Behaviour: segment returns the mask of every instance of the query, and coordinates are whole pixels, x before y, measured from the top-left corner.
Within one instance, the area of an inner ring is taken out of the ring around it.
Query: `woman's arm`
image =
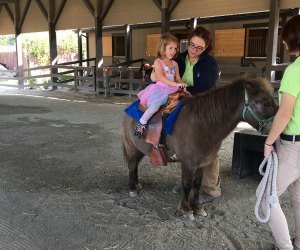
[[[281,102],[272,124],[271,129],[265,143],[264,155],[267,159],[271,153],[274,149],[273,146],[272,146],[277,139],[283,131],[287,125],[292,115],[296,99],[297,98],[287,93],[283,92]]]

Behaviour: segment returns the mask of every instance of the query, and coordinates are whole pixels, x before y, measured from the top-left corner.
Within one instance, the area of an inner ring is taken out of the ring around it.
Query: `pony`
[[[176,155],[177,160],[181,163],[181,197],[177,208],[177,212],[184,220],[195,220],[194,215],[203,214],[203,205],[199,203],[199,191],[202,179],[203,169],[211,167],[213,162],[216,158],[222,142],[238,124],[239,122],[244,121],[248,123],[263,134],[267,134],[269,132],[272,120],[278,109],[273,98],[273,89],[270,83],[267,79],[261,77],[247,76],[241,76],[230,83],[191,97],[183,97],[183,105],[174,125],[171,135],[167,135],[165,139],[168,150],[168,155]],[[152,144],[146,143],[143,138],[139,139],[133,135],[134,128],[137,122],[129,116],[124,113],[122,124],[122,141],[125,166],[127,166],[129,171],[129,178],[128,185],[130,196],[136,196],[138,189],[142,188],[141,184],[138,177],[138,166],[140,162],[145,155],[149,156],[152,148]]]

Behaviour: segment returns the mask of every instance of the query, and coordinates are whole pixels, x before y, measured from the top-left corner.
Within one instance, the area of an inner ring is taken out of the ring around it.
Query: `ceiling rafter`
[[[93,6],[89,0],[83,0],[83,1],[85,5],[88,9],[92,15],[94,18],[95,16],[95,11]]]
[[[4,4],[0,4],[0,14],[1,12],[3,5]]]
[[[0,3],[15,3],[15,0],[0,0]]]
[[[2,3],[2,7],[3,5],[6,10],[13,24],[14,22],[14,16],[7,3],[3,4]]]
[[[162,4],[161,0],[152,0],[159,9],[160,10],[162,10]]]
[[[66,1],[67,0],[62,0],[60,3],[59,8],[58,6],[58,10],[54,18],[53,23],[55,25],[55,27],[61,14],[64,8]]]
[[[48,14],[46,9],[41,1],[42,0],[35,0],[42,13],[46,20],[48,20]]]
[[[18,29],[21,30],[27,14],[31,3],[31,0],[27,0],[25,5],[23,13],[21,17],[20,22],[18,25]]]
[[[180,1],[181,0],[170,0],[169,2],[168,9],[169,13],[172,13],[175,8]]]
[[[103,20],[107,14],[114,0],[108,0],[105,5],[101,14],[101,20]]]

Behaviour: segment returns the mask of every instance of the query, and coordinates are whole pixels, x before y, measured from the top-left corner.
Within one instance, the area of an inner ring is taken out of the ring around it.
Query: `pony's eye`
[[[264,107],[270,107],[272,105],[269,103],[264,103]]]

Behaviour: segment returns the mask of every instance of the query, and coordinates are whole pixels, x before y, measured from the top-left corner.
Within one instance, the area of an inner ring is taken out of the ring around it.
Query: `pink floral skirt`
[[[158,108],[162,105],[166,103],[169,94],[176,92],[179,88],[178,87],[166,85],[165,83],[158,81],[154,84],[149,84],[145,89],[140,91],[137,95],[140,100],[141,105],[146,107],[149,108],[149,107],[154,108]]]

